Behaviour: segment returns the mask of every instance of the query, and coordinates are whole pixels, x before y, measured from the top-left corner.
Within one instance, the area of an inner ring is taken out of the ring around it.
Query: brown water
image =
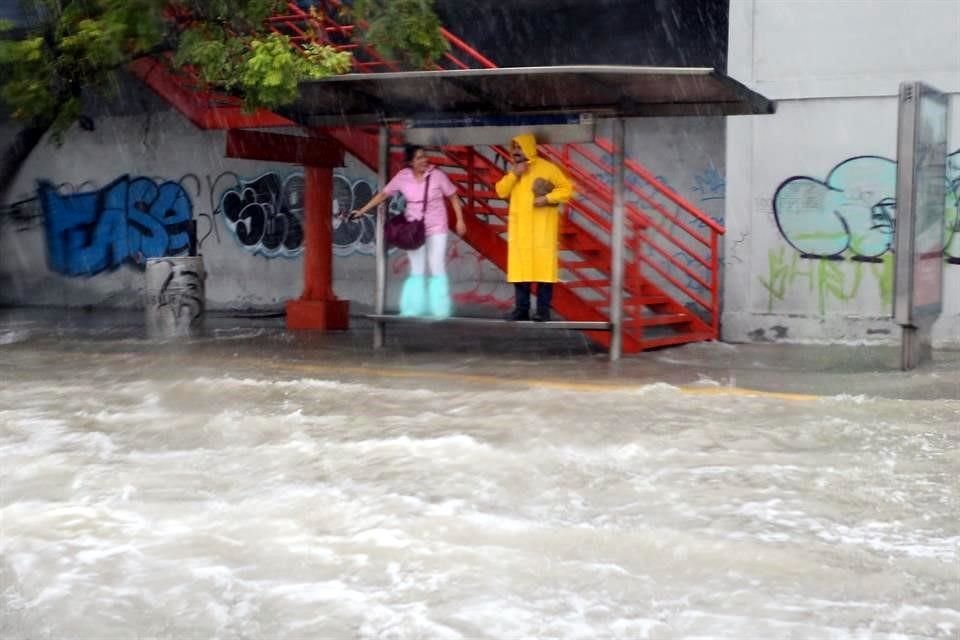
[[[956,639],[960,633],[960,400],[896,400],[844,395],[805,400],[726,393],[711,396],[663,383],[611,391],[489,383],[457,377],[376,379],[265,366],[261,359],[240,357],[227,341],[201,359],[128,351],[120,344],[77,351],[32,344],[9,333],[0,357],[0,635],[5,640],[148,638],[473,639],[613,638]]]

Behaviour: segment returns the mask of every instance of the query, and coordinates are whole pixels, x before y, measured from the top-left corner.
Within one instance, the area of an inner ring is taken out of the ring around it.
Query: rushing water
[[[700,395],[664,383],[610,391],[400,378],[383,382],[233,364],[229,357],[204,366],[116,354],[60,354],[10,346],[0,352],[0,633],[5,640],[254,638],[515,639],[527,638],[956,639],[960,633],[960,400],[905,401],[843,396],[807,400],[730,394]]]

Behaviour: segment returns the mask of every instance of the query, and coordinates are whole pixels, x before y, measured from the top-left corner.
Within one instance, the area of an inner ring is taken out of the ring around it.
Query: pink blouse
[[[447,233],[449,229],[445,199],[456,193],[456,187],[443,171],[430,166],[421,181],[417,180],[412,169],[406,168],[398,172],[384,187],[383,192],[391,196],[402,194],[406,201],[405,217],[409,220],[424,218],[427,236]],[[423,209],[424,185],[427,175],[431,176],[425,214]]]

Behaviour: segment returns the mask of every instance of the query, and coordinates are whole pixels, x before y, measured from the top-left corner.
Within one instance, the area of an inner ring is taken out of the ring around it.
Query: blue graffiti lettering
[[[693,175],[694,184],[690,190],[699,194],[699,199],[702,201],[721,199],[725,199],[725,176],[715,167],[711,166]]]
[[[38,198],[44,215],[49,261],[52,270],[69,276],[92,275],[117,268],[125,262],[141,263],[145,258],[177,255],[188,248],[188,224],[192,217],[192,202],[181,186],[172,182],[157,183],[149,178],[123,176],[103,188],[95,191],[65,195],[49,182],[41,181],[38,186]]]

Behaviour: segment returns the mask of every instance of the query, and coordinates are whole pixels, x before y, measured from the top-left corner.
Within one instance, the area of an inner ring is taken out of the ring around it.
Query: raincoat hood
[[[528,133],[526,134],[521,134],[511,139],[511,141],[516,143],[521,149],[528,160],[532,160],[538,158],[536,140],[534,135]]]

